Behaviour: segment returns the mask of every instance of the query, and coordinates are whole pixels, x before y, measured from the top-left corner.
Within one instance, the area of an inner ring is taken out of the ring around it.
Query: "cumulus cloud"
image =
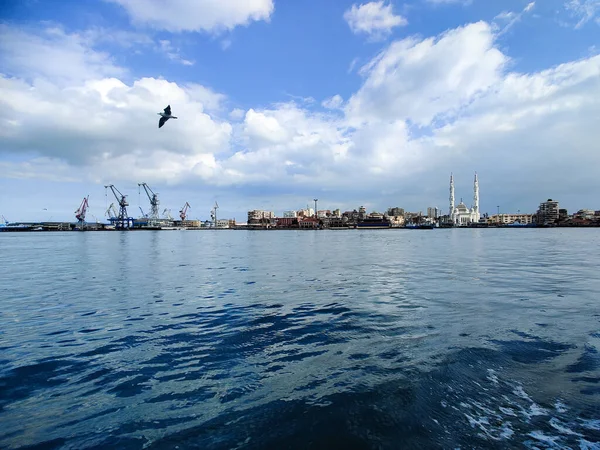
[[[403,17],[395,14],[394,15],[391,4],[386,4],[381,0],[358,5],[356,3],[344,13],[344,17],[353,33],[358,34],[365,34],[372,40],[380,40],[386,38],[391,32],[393,28],[405,25],[409,22]]]
[[[257,199],[251,192],[266,194],[275,205],[284,205],[283,193],[312,195],[316,190],[326,194],[333,207],[371,201],[375,209],[395,205],[408,207],[445,206],[449,171],[457,174],[457,196],[463,189],[468,197],[473,170],[480,173],[483,212],[491,201],[512,196],[512,206],[531,211],[544,198],[578,195],[580,202],[593,201],[591,193],[598,190],[596,168],[600,162],[595,119],[600,113],[600,55],[533,73],[508,72],[508,57],[496,47],[492,26],[481,21],[424,40],[415,37],[393,42],[361,69],[363,84],[345,103],[339,94],[324,100],[323,107],[342,109],[318,113],[311,104],[288,102],[261,108],[230,109],[226,96],[200,84],[187,84],[152,78],[125,79],[123,69],[113,63],[108,74],[98,61],[111,62],[109,55],[97,54],[79,41],[79,35],[61,34],[62,42],[74,42],[67,59],[81,63],[75,78],[54,70],[46,58],[20,64],[18,40],[13,54],[2,56],[13,72],[0,76],[0,169],[6,177],[43,179],[51,175],[56,182],[78,180],[96,183],[144,181],[175,186],[203,184],[217,190],[245,187],[235,195]],[[22,44],[37,55],[54,43],[52,35],[46,39],[25,37]],[[178,118],[158,131],[156,113],[169,102]],[[261,206],[244,202],[248,209]],[[284,209],[304,206],[288,204]]]
[[[110,55],[106,52],[90,51],[91,39],[89,35],[74,33],[68,34],[58,27],[46,27],[39,33],[5,24],[0,24],[0,64],[4,73],[25,75],[30,80],[36,78],[47,78],[63,84],[78,83],[88,79],[110,76],[124,76],[127,71],[123,68],[118,66]]]
[[[128,176],[143,168],[143,162],[154,159],[156,175],[165,179],[174,173],[168,168],[181,156],[191,159],[185,163],[190,167],[205,162],[204,156],[211,156],[227,149],[232,129],[229,123],[216,120],[204,111],[214,107],[218,96],[197,85],[181,86],[161,79],[143,78],[128,85],[114,78],[89,81],[79,86],[63,88],[47,83],[27,83],[19,79],[0,77],[0,84],[0,115],[2,147],[0,153],[8,151],[32,151],[48,157],[61,159],[75,166],[89,166],[101,170],[112,164],[114,169],[129,167],[121,175]],[[181,127],[181,121],[169,121],[169,131],[158,133],[158,110],[170,103],[174,111],[186,124]],[[125,160],[132,164],[124,165]],[[181,170],[188,170],[182,165]]]
[[[158,29],[174,32],[191,31],[219,32],[232,29],[237,26],[246,25],[253,21],[269,20],[274,10],[273,0],[230,0],[224,1],[202,0],[168,0],[168,7],[165,7],[165,0],[106,0],[120,5],[126,10],[134,23],[145,25]]]
[[[421,40],[409,38],[393,43],[360,70],[366,79],[362,87],[348,100],[347,115],[356,125],[364,121],[396,119],[408,119],[421,126],[427,126],[438,116],[455,112],[475,96],[484,92],[500,79],[507,57],[494,46],[494,38],[490,25],[482,21],[452,30],[438,37]]]

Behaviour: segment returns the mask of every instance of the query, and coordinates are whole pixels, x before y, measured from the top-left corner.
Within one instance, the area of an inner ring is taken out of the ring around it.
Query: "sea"
[[[0,449],[600,449],[600,229],[546,229],[327,230],[285,231],[213,230],[0,233]]]

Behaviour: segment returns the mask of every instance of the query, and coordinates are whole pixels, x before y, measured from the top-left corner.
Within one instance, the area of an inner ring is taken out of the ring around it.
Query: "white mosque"
[[[450,182],[449,213],[451,221],[455,226],[465,226],[470,224],[479,222],[480,217],[479,206],[479,187],[477,173],[475,173],[474,182],[473,205],[470,210],[462,201],[455,207],[454,184],[453,176],[451,173]]]

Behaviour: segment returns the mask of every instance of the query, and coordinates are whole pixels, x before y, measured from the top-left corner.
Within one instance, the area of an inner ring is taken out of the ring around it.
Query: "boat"
[[[410,223],[412,224],[407,224],[406,223],[405,228],[412,229],[434,229],[435,227],[435,225],[430,223],[414,224]]]
[[[509,224],[506,224],[505,227],[516,228],[533,228],[537,227],[537,224],[535,223],[522,223],[517,220],[517,221],[514,222]]]
[[[356,223],[356,228],[363,229],[372,229],[391,228],[391,222],[384,218],[372,217],[368,217]]]
[[[0,231],[7,232],[17,232],[32,231],[32,225],[20,224],[6,224],[0,227]]]

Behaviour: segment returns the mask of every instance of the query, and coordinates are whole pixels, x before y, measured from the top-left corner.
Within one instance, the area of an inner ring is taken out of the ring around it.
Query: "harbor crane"
[[[187,212],[188,208],[192,208],[191,207],[187,201],[186,202],[185,204],[179,212],[182,223],[183,222],[185,221],[187,216]]]
[[[215,202],[215,206],[212,208],[211,213],[211,218],[215,227],[217,227],[217,210],[219,207],[217,202]]]
[[[159,206],[158,194],[154,193],[150,187],[144,182],[138,184],[138,190],[140,185],[143,187],[150,202],[151,208],[149,213],[147,217],[151,219],[159,219],[159,213],[158,204]]]
[[[85,218],[87,210],[89,206],[88,202],[89,196],[89,195],[86,197],[84,197],[82,202],[78,209],[75,212],[75,216],[78,222],[77,225],[78,228],[83,229],[85,226]]]
[[[117,215],[118,217],[118,213],[114,204],[115,203],[111,203],[111,204],[106,211],[105,214],[109,219],[116,219]]]
[[[113,194],[117,200],[119,205],[119,210],[118,215],[115,221],[116,223],[116,228],[129,228],[130,223],[133,219],[128,217],[127,210],[126,206],[130,206],[126,199],[126,195],[123,195],[115,186],[111,184],[112,185],[104,185],[105,189],[110,188]]]
[[[172,221],[173,219],[172,215],[171,214],[171,209],[165,208],[162,214],[163,214],[164,218],[165,218]]]

